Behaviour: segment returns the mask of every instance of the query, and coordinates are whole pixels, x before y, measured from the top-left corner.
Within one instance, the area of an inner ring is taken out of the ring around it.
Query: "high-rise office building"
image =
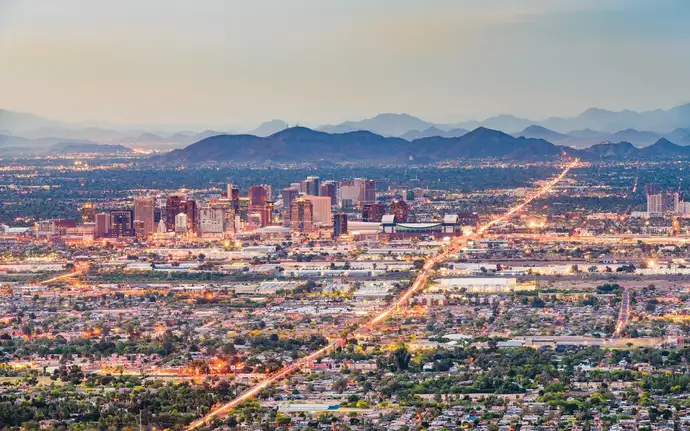
[[[235,215],[239,216],[239,218],[241,222],[247,222],[249,214],[250,206],[250,201],[249,197],[241,197],[239,202],[240,206],[239,212]]]
[[[240,192],[239,187],[232,184],[228,184],[226,193],[227,199],[231,201],[232,205],[232,210],[236,213],[240,212],[239,211]]]
[[[383,215],[385,215],[385,203],[368,203],[363,205],[362,216],[362,220],[368,222],[381,222]]]
[[[313,222],[313,207],[312,202],[303,197],[299,197],[291,203],[290,212],[290,225],[292,230],[298,232],[310,232],[314,229]]]
[[[372,179],[365,179],[364,182],[364,190],[362,202],[363,204],[376,202],[376,181]]]
[[[303,185],[302,182],[295,182],[290,184],[289,188],[292,188],[298,191],[298,195],[300,193],[304,193]]]
[[[209,204],[204,204],[199,209],[199,235],[216,235],[224,233],[224,223],[223,208]]]
[[[198,213],[196,201],[188,198],[185,202],[184,200],[181,205],[182,211],[187,217],[187,232],[196,233],[197,229],[198,217]]]
[[[258,185],[249,187],[248,196],[249,200],[248,217],[247,219],[252,227],[262,227],[270,224],[272,213],[272,204],[269,209],[268,203],[269,201],[269,194],[266,186],[262,185]]]
[[[198,214],[196,202],[195,200],[191,199],[185,194],[171,194],[166,201],[166,210],[165,214],[166,226],[169,232],[176,231],[177,224],[176,219],[177,215],[184,213],[187,217],[187,227],[185,232],[196,232],[196,228],[198,220]]]
[[[165,221],[166,227],[168,232],[175,232],[175,217],[180,213],[184,211],[181,203],[187,200],[187,194],[182,194],[176,193],[168,196],[166,200],[165,217]]]
[[[351,208],[357,206],[362,197],[362,183],[357,179],[354,180],[341,180],[339,183],[337,192],[338,200],[338,206],[345,208]]]
[[[283,216],[285,221],[289,226],[291,204],[299,195],[299,191],[293,187],[289,187],[282,190],[281,194],[282,196],[284,214]]]
[[[664,213],[664,201],[660,186],[657,184],[647,184],[645,188],[646,188],[647,200],[647,213],[649,217],[661,217]]]
[[[337,206],[337,184],[333,181],[328,181],[324,181],[320,186],[319,196],[325,196],[331,198],[331,206]]]
[[[685,195],[681,192],[674,192],[674,213],[677,215],[688,216],[688,203],[684,201]]]
[[[235,216],[240,213],[234,210],[235,204],[230,200],[226,198],[219,199],[211,199],[209,203],[210,208],[221,212],[223,227],[223,232],[228,233],[233,233],[235,229]],[[237,208],[239,208],[239,197],[237,203]],[[200,213],[200,227],[201,225],[201,211]]]
[[[306,194],[308,195],[315,196],[319,196],[320,190],[320,178],[316,176],[310,176],[305,180]]]
[[[80,212],[81,214],[81,219],[82,223],[95,223],[96,210],[95,203],[87,202],[82,205]]]
[[[256,208],[260,209],[263,208],[268,200],[268,196],[267,191],[265,187],[261,185],[254,186],[250,186],[248,193],[249,201],[249,208]]]
[[[134,207],[134,213],[135,227],[139,226],[141,230],[137,230],[137,235],[145,236],[153,233],[156,227],[155,224],[155,218],[154,214],[155,210],[155,201],[154,197],[146,196],[148,197],[139,197],[135,198]],[[141,224],[135,223],[137,222],[141,222]]]
[[[333,233],[335,239],[342,235],[346,235],[348,232],[348,219],[347,214],[343,213],[337,213],[333,215]]]
[[[134,215],[132,210],[110,210],[110,236],[125,237],[134,236]]]
[[[110,213],[98,213],[95,217],[95,237],[100,238],[108,236],[110,232],[111,219],[110,218]]]
[[[677,192],[672,192],[664,193],[663,203],[664,209],[664,214],[670,215],[677,214],[679,206],[680,200],[680,193],[676,191]]]
[[[261,214],[261,223],[262,227],[268,226],[272,224],[273,222],[273,214],[274,204],[272,201],[268,201],[264,206],[263,210]]]
[[[323,224],[330,224],[332,219],[331,206],[331,201],[330,197],[324,196],[313,196],[307,195],[303,197],[308,200],[312,203],[313,209],[313,222]]]
[[[391,212],[395,217],[395,223],[406,223],[408,219],[408,207],[406,202],[402,200],[394,200],[391,205]]]
[[[175,217],[175,225],[174,229],[176,233],[187,233],[188,231],[188,227],[189,223],[188,218],[186,213],[182,212],[178,213]]]
[[[366,179],[362,178],[354,178],[353,182],[358,189],[359,195],[357,201],[357,205],[361,205],[365,198],[365,194],[366,186],[365,188]]]

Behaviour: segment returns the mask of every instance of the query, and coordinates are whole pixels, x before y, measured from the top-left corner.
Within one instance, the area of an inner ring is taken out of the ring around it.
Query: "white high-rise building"
[[[690,216],[690,202],[679,201],[678,206],[676,211],[676,215],[684,217],[686,217]]]
[[[175,216],[175,232],[178,233],[186,233],[188,230],[188,219],[187,214],[183,213],[180,213]]]
[[[647,202],[647,213],[648,217],[659,217],[663,216],[664,212],[664,196],[659,185],[657,184],[648,184],[644,187],[646,188]]]
[[[223,234],[224,230],[224,217],[222,208],[212,207],[207,204],[201,206],[199,210],[199,231],[201,235],[206,235]]]
[[[353,207],[359,204],[364,198],[364,193],[365,179],[359,179],[347,180],[341,180],[338,187],[337,194],[338,205],[342,207]]]
[[[663,210],[663,194],[653,194],[647,195],[647,212],[649,217],[659,217],[663,216],[664,211]]]

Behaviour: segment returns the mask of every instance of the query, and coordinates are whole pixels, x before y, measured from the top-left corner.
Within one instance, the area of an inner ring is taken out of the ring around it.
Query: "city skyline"
[[[684,0],[121,0],[0,0],[0,409],[0,430],[82,431],[86,430],[441,431],[690,431],[690,84],[690,3]]]
[[[121,124],[188,124],[246,127],[274,118],[314,125],[371,117],[381,112],[407,112],[435,122],[480,119],[499,114],[511,114],[535,119],[575,115],[589,108],[647,110],[670,107],[690,101],[690,90],[684,80],[690,71],[690,58],[686,49],[690,33],[685,27],[690,8],[682,1],[580,1],[476,2],[349,2],[345,5],[334,2],[301,1],[290,5],[267,1],[249,4],[234,2],[177,2],[173,8],[156,1],[104,5],[72,0],[59,5],[5,2],[0,7],[3,67],[0,78],[4,109],[28,112],[66,122],[100,121]]]
[[[689,425],[690,406],[671,403],[687,392],[690,326],[687,318],[690,236],[690,203],[683,200],[688,171],[678,157],[652,162],[567,157],[535,164],[507,162],[491,157],[415,167],[363,164],[273,164],[269,167],[213,167],[188,162],[183,168],[142,163],[142,158],[85,154],[2,160],[3,183],[0,187],[0,288],[0,355],[5,403],[15,409],[0,409],[0,425],[12,429],[94,429],[106,422],[134,429],[264,429],[296,431],[328,419],[331,425],[355,431],[397,429],[411,420],[428,430],[456,429],[497,430],[505,423],[542,424],[551,429],[591,425],[593,419],[620,429],[633,422],[665,429]],[[68,400],[83,409],[67,418],[59,408]],[[45,396],[40,405],[21,402],[28,394]],[[125,383],[143,388],[112,398]],[[596,378],[609,375],[615,388],[602,388]],[[645,399],[669,406],[662,413],[651,409]],[[608,409],[623,404],[624,414]]]

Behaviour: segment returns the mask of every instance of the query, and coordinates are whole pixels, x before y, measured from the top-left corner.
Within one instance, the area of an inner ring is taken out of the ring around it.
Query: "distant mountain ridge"
[[[555,144],[582,149],[603,142],[629,142],[638,147],[643,147],[654,144],[661,136],[678,145],[690,145],[690,103],[671,108],[639,112],[628,110],[614,111],[597,108],[590,108],[573,117],[553,117],[537,121],[508,114],[497,115],[478,121],[472,120],[453,123],[439,123],[427,121],[407,113],[381,113],[370,118],[317,127],[313,130],[336,134],[361,131],[368,131],[384,137],[400,137],[408,141],[434,137],[451,138],[459,137],[479,127],[502,131],[517,137],[543,139]],[[212,131],[200,131],[204,129],[158,129],[154,127],[133,127],[110,125],[103,123],[68,124],[27,113],[21,113],[0,109],[0,134],[14,137],[15,146],[0,142],[2,148],[13,148],[21,152],[23,148],[49,147],[52,143],[68,141],[90,142],[100,144],[120,144],[130,147],[166,150],[185,147],[206,137],[229,133],[225,127]],[[261,137],[269,137],[289,127],[283,120],[270,120],[251,130],[248,134]]]
[[[586,148],[604,142],[629,142],[638,147],[644,147],[654,143],[663,136],[657,132],[639,131],[635,129],[629,129],[621,130],[615,133],[600,132],[589,129],[574,131],[564,134],[537,125],[533,125],[520,132],[512,135],[517,137],[520,136],[544,139],[557,144],[577,148]]]
[[[569,138],[568,135],[559,133],[543,127],[538,125],[531,125],[518,133],[514,133],[513,136],[518,137],[522,136],[523,137],[541,139],[547,140],[551,142],[556,142],[564,140]]]
[[[294,163],[323,161],[330,162],[397,163],[431,163],[444,160],[481,159],[495,159],[517,161],[548,161],[570,156],[594,161],[604,159],[622,160],[690,158],[690,147],[678,146],[662,137],[652,145],[640,149],[627,142],[598,144],[585,149],[578,149],[557,145],[543,139],[524,137],[515,137],[499,131],[481,127],[459,137],[446,138],[437,136],[417,139],[410,142],[400,138],[387,137],[364,131],[331,134],[302,127],[295,127],[283,130],[268,137],[260,137],[252,135],[219,135],[202,140],[185,148],[151,158],[152,162],[173,164],[226,162],[245,163],[260,163],[269,162]]]
[[[372,118],[359,121],[349,121],[336,125],[328,125],[319,127],[317,130],[331,133],[344,133],[359,130],[366,130],[384,136],[400,136],[412,130],[424,130],[434,126],[434,125],[411,115],[403,113],[399,114],[389,113],[381,113]]]
[[[404,134],[399,137],[409,141],[426,138],[433,137],[439,137],[450,138],[459,137],[469,133],[469,130],[465,129],[458,128],[446,131],[439,129],[433,126],[424,130],[411,130]]]
[[[64,142],[66,143],[57,144],[50,148],[50,152],[53,154],[70,154],[81,153],[104,154],[131,153],[132,149],[119,144],[115,145],[71,142]]]
[[[405,157],[410,143],[400,138],[388,138],[366,131],[359,131],[340,134],[331,134],[302,127],[293,127],[278,132],[268,137],[262,137],[251,135],[221,135],[208,138],[182,149],[173,151],[167,154],[153,158],[154,161],[166,163],[194,163],[215,161],[256,162],[272,161],[279,162],[294,162],[328,160],[333,161],[379,161],[389,159],[399,161]]]
[[[630,142],[608,143],[601,143],[588,148],[579,150],[571,149],[565,149],[566,153],[587,160],[595,161],[600,159],[623,160],[658,160],[681,159],[690,158],[690,146],[680,146],[675,144],[664,138],[659,138],[654,144],[641,148],[635,147]]]
[[[480,121],[473,120],[447,124],[429,122],[407,114],[379,114],[371,118],[358,121],[347,121],[340,124],[321,126],[318,130],[334,133],[342,133],[355,130],[366,130],[386,136],[401,136],[412,130],[423,130],[433,127],[446,131],[456,128],[472,130],[480,126],[515,134],[533,125],[540,126],[565,135],[570,131],[590,129],[596,131],[611,133],[627,129],[643,130],[657,133],[658,137],[677,128],[690,128],[690,103],[665,110],[659,109],[651,111],[637,112],[629,110],[613,111],[591,107],[575,117],[553,117],[542,120],[533,120],[505,114],[493,116]]]
[[[0,135],[0,156],[18,157],[19,156],[41,156],[61,154],[89,153],[98,154],[106,154],[129,153],[133,151],[131,148],[118,144],[111,145],[107,144],[102,144],[86,141],[67,141],[54,138],[46,138],[35,140],[26,139],[14,136]]]

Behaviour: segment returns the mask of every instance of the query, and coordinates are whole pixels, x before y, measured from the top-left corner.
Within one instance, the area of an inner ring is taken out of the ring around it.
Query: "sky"
[[[405,112],[432,121],[460,121],[507,113],[537,120],[552,116],[573,116],[588,108],[648,110],[690,102],[690,1],[684,0],[121,0],[0,0],[0,108],[71,122],[100,121],[121,124],[200,124],[224,127],[258,123],[275,118],[294,123],[317,125],[366,118],[381,112]]]

